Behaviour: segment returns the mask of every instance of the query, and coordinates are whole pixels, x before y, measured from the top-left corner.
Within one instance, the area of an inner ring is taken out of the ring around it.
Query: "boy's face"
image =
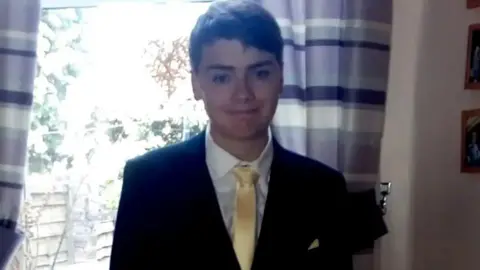
[[[206,111],[209,117],[212,130],[226,136],[237,139],[252,139],[263,134],[268,128],[275,112],[283,84],[282,68],[273,54],[250,47],[245,47],[240,41],[220,39],[210,45],[204,46],[200,63],[196,72],[193,72],[192,81],[194,95],[197,100],[203,100]]]

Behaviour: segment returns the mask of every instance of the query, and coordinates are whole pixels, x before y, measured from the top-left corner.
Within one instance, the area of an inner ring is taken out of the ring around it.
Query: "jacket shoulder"
[[[160,197],[166,198],[169,191],[173,190],[177,187],[178,183],[176,175],[180,172],[186,171],[184,165],[186,160],[192,157],[191,153],[186,146],[186,142],[176,144],[152,150],[128,160],[125,165],[123,171],[123,188],[124,192],[137,196],[145,200],[149,198],[155,201]]]
[[[344,180],[343,174],[339,171],[321,162],[305,156],[292,152],[288,150],[285,150],[288,158],[291,162],[297,169],[309,174],[313,177],[317,177],[319,176],[339,179]]]
[[[130,159],[126,162],[126,166],[134,167],[140,170],[157,170],[160,168],[168,168],[173,166],[180,165],[185,158],[191,157],[196,152],[188,145],[189,141],[186,141],[148,151],[148,152]]]

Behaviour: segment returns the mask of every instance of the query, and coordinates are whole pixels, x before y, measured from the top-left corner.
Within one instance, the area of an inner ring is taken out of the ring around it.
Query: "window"
[[[35,83],[33,114],[29,139],[29,175],[26,180],[25,201],[22,219],[27,235],[23,250],[26,269],[54,269],[58,270],[89,269],[108,269],[110,251],[118,201],[122,183],[122,171],[126,160],[152,149],[181,141],[202,130],[206,120],[202,105],[193,100],[188,71],[187,37],[197,18],[209,6],[206,1],[193,2],[173,1],[162,3],[105,1],[100,5],[95,1],[73,1],[71,6],[47,6],[58,1],[44,1],[39,32],[37,77]]]

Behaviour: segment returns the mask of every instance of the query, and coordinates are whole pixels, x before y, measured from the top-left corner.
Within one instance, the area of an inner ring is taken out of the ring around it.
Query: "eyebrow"
[[[213,65],[208,65],[207,68],[209,70],[220,70],[229,71],[237,69],[235,68],[237,67],[227,65],[217,64],[211,64]],[[264,60],[266,61],[261,61],[251,64],[247,66],[247,69],[252,70],[250,69],[255,69],[261,67],[272,65],[274,64],[272,60]]]
[[[274,64],[272,60],[264,60],[266,61],[261,61],[250,65],[249,64],[248,69],[255,69],[261,67],[272,65]]]

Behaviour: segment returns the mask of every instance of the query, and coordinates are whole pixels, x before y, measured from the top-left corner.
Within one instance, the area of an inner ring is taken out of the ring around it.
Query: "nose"
[[[246,79],[239,79],[236,84],[235,87],[235,97],[240,100],[244,101],[251,100],[255,98],[255,95],[252,87],[250,82]]]

